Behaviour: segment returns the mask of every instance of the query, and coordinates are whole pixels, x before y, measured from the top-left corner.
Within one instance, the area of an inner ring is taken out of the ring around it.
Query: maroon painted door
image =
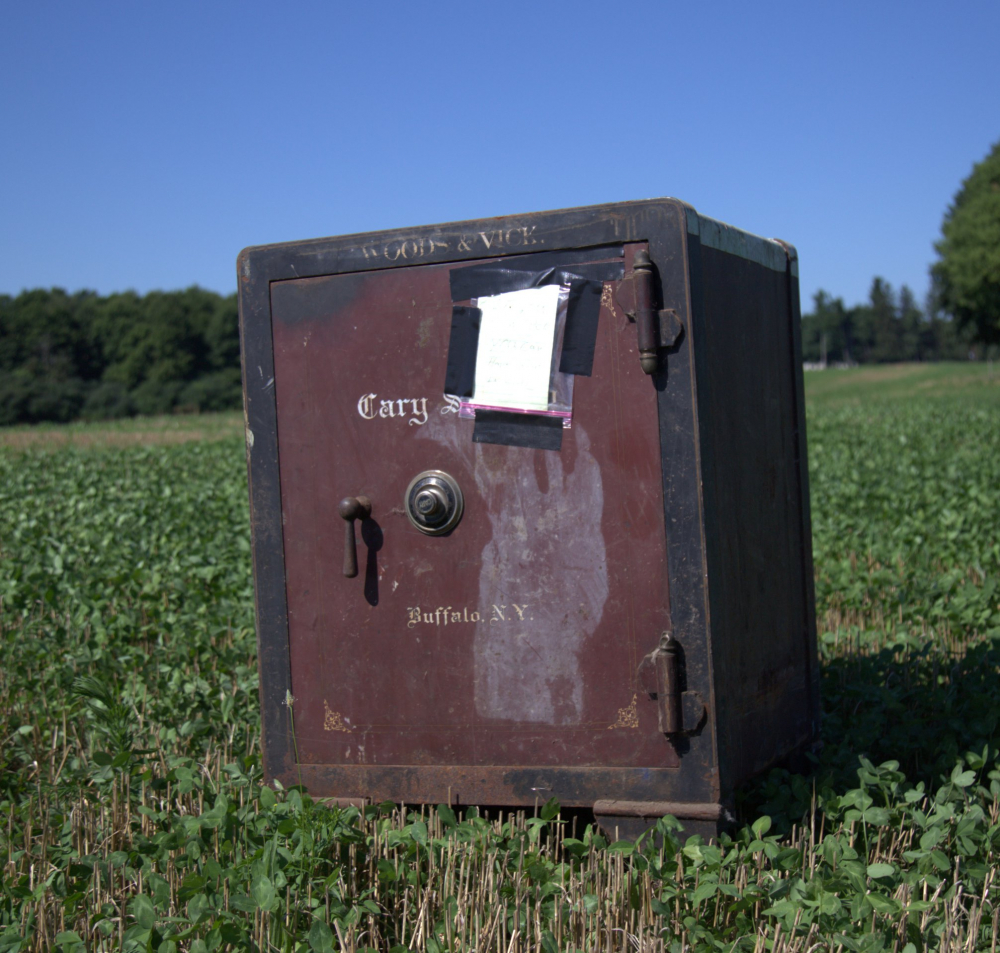
[[[657,729],[656,705],[636,686],[635,669],[670,623],[655,388],[638,363],[635,327],[614,304],[613,283],[605,284],[592,377],[576,377],[572,421],[559,451],[472,442],[473,425],[443,395],[451,316],[448,264],[441,264],[275,282],[271,286],[276,404],[295,734],[301,762],[317,764],[428,765],[676,766],[676,756]],[[451,473],[465,494],[465,515],[451,534],[435,537],[419,533],[404,513],[404,494],[413,476],[431,468]],[[356,525],[360,574],[348,579],[342,572],[345,524],[337,513],[340,499],[359,494],[372,500],[371,518]]]

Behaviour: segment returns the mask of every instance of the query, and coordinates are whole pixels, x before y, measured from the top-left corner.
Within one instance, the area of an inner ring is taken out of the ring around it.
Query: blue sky
[[[943,214],[961,181],[1000,137],[1000,2],[992,2],[602,3],[255,3],[34,3],[0,6],[4,50],[0,64],[0,294],[43,285],[111,291],[200,286],[226,293],[235,289],[235,255],[247,245],[664,195],[677,196],[707,214],[753,232],[791,241],[799,248],[804,308],[819,287],[852,303],[865,299],[873,275],[910,286],[922,301]]]

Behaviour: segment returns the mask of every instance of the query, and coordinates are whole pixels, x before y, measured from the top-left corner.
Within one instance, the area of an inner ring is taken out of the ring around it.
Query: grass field
[[[332,810],[318,807],[300,790],[274,790],[261,784],[245,467],[239,414],[0,431],[0,950],[106,950],[556,950],[995,950],[998,925],[997,863],[1000,852],[1000,604],[1000,386],[981,364],[810,372],[806,376],[823,697],[823,746],[808,776],[776,770],[741,792],[739,827],[713,846],[685,837],[670,817],[659,823],[660,842],[607,844],[597,831],[563,823],[554,804],[507,818],[457,817],[446,807],[414,814],[386,808]]]
[[[831,369],[805,372],[807,397],[814,408],[848,404],[859,405],[871,399],[884,400],[937,399],[955,396],[988,402],[1000,400],[1000,365],[970,362],[964,363],[873,365],[844,369]]]
[[[62,425],[56,424],[25,425],[0,429],[0,447],[17,450],[69,447],[99,447],[146,446],[226,439],[242,433],[242,414],[237,411],[223,413],[127,418],[106,422],[80,422]]]

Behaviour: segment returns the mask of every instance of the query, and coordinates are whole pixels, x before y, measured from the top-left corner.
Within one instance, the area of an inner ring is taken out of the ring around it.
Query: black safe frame
[[[644,241],[657,272],[661,306],[674,311],[684,331],[676,343],[664,350],[653,378],[657,396],[673,632],[684,648],[686,687],[699,693],[707,705],[706,731],[712,741],[682,752],[681,769],[577,768],[546,772],[547,787],[563,804],[592,806],[605,817],[649,817],[668,811],[713,827],[727,815],[736,787],[769,765],[814,743],[818,733],[819,698],[796,250],[789,245],[760,238],[708,219],[677,199],[657,199],[248,248],[237,259],[265,777],[305,784],[322,796],[343,781],[342,773],[296,762],[289,710],[291,689],[270,304],[271,281]],[[458,787],[487,803],[521,803],[538,776],[538,769],[442,767],[424,769],[419,785],[407,789],[407,801],[444,800],[443,790]],[[739,551],[749,546],[774,554],[786,574],[780,586],[770,585],[769,598],[790,600],[796,620],[793,631],[769,634],[747,617],[753,580],[737,577]],[[793,539],[773,540],[752,517],[741,475],[772,466],[786,467],[792,476],[783,504],[794,519]],[[791,662],[779,671],[755,670],[745,639],[786,639]],[[766,419],[785,447],[777,464],[755,452],[754,430]],[[739,401],[736,392],[753,393],[755,375],[772,382],[785,398]],[[756,347],[753,322],[769,329]],[[740,464],[728,461],[727,439]]]

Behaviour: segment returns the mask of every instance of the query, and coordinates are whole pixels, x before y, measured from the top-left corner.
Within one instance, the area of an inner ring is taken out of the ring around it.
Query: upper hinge
[[[683,325],[675,310],[658,308],[655,284],[654,268],[647,251],[641,250],[636,253],[633,263],[633,270],[620,281],[615,298],[627,315],[635,321],[637,329],[637,338],[641,367],[646,374],[652,374],[657,369],[659,361],[658,349],[672,347],[679,340],[683,330]]]

